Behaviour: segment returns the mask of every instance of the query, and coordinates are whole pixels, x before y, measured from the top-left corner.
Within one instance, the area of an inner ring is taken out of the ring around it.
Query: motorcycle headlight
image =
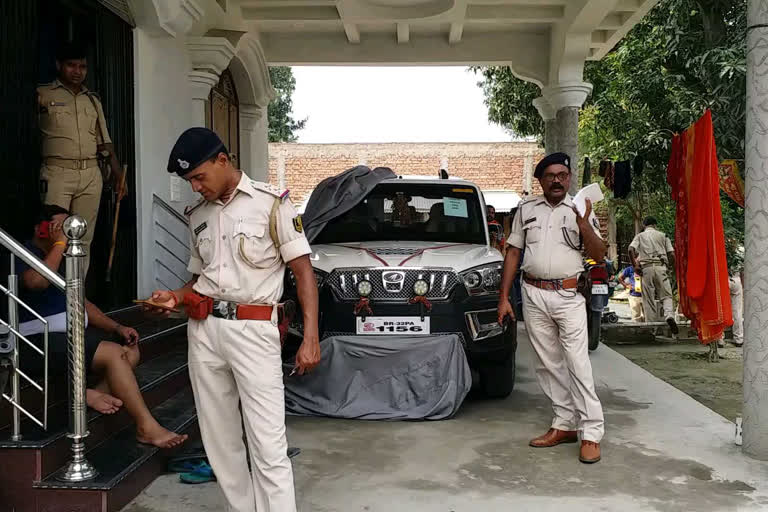
[[[500,288],[503,265],[501,262],[476,267],[460,274],[468,293],[473,296],[498,294]]]

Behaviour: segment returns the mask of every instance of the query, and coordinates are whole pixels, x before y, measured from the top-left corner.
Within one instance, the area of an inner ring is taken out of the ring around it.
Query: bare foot
[[[159,424],[156,423],[155,425],[147,429],[139,428],[137,430],[137,439],[140,443],[153,445],[160,448],[172,448],[180,445],[186,441],[189,435],[184,434],[177,434],[166,429]]]
[[[115,414],[123,404],[121,400],[111,395],[94,389],[86,389],[86,401],[88,406],[102,414]]]

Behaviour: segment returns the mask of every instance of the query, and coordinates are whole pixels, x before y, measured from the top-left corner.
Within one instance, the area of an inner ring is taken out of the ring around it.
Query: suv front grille
[[[357,301],[360,297],[356,287],[360,281],[367,280],[372,284],[372,292],[369,298],[379,302],[402,302],[413,298],[413,285],[419,278],[424,280],[431,286],[426,298],[430,300],[446,300],[455,287],[460,283],[458,275],[450,269],[428,268],[423,269],[411,268],[385,267],[381,268],[364,268],[336,269],[329,276],[326,282],[330,284],[339,299],[345,301]]]

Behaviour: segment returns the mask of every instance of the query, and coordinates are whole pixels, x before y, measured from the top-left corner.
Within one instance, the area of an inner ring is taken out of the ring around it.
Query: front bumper
[[[506,331],[496,324],[497,296],[470,297],[463,288],[458,288],[447,301],[433,302],[429,312],[418,304],[398,303],[382,303],[370,302],[373,313],[367,316],[384,317],[411,317],[424,315],[430,317],[430,334],[441,334],[454,333],[459,334],[471,367],[475,367],[479,365],[500,364],[513,357],[517,347],[516,328],[514,322]],[[357,318],[354,312],[355,303],[337,301],[329,289],[323,288],[320,294],[320,333],[321,339],[336,335],[356,335]],[[292,335],[286,345],[286,351],[289,355],[296,350],[300,341],[302,326],[298,323],[293,323],[291,331]]]

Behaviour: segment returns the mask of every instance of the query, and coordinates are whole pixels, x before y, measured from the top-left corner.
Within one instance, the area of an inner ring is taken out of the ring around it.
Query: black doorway
[[[52,81],[55,77],[55,51],[60,42],[75,39],[83,41],[89,46],[87,86],[100,94],[104,107],[107,124],[121,163],[128,165],[129,195],[122,204],[111,282],[107,282],[106,268],[111,241],[115,206],[113,190],[105,186],[92,248],[91,266],[86,287],[87,298],[107,309],[129,303],[136,291],[136,232],[134,111],[132,27],[94,0],[3,0],[0,4],[0,71],[0,93],[4,99],[0,119],[0,161],[4,162],[0,173],[4,186],[0,188],[0,225],[19,241],[28,238],[40,201],[38,176],[40,163],[35,87],[39,84]],[[6,276],[8,263],[2,262],[0,276]]]

